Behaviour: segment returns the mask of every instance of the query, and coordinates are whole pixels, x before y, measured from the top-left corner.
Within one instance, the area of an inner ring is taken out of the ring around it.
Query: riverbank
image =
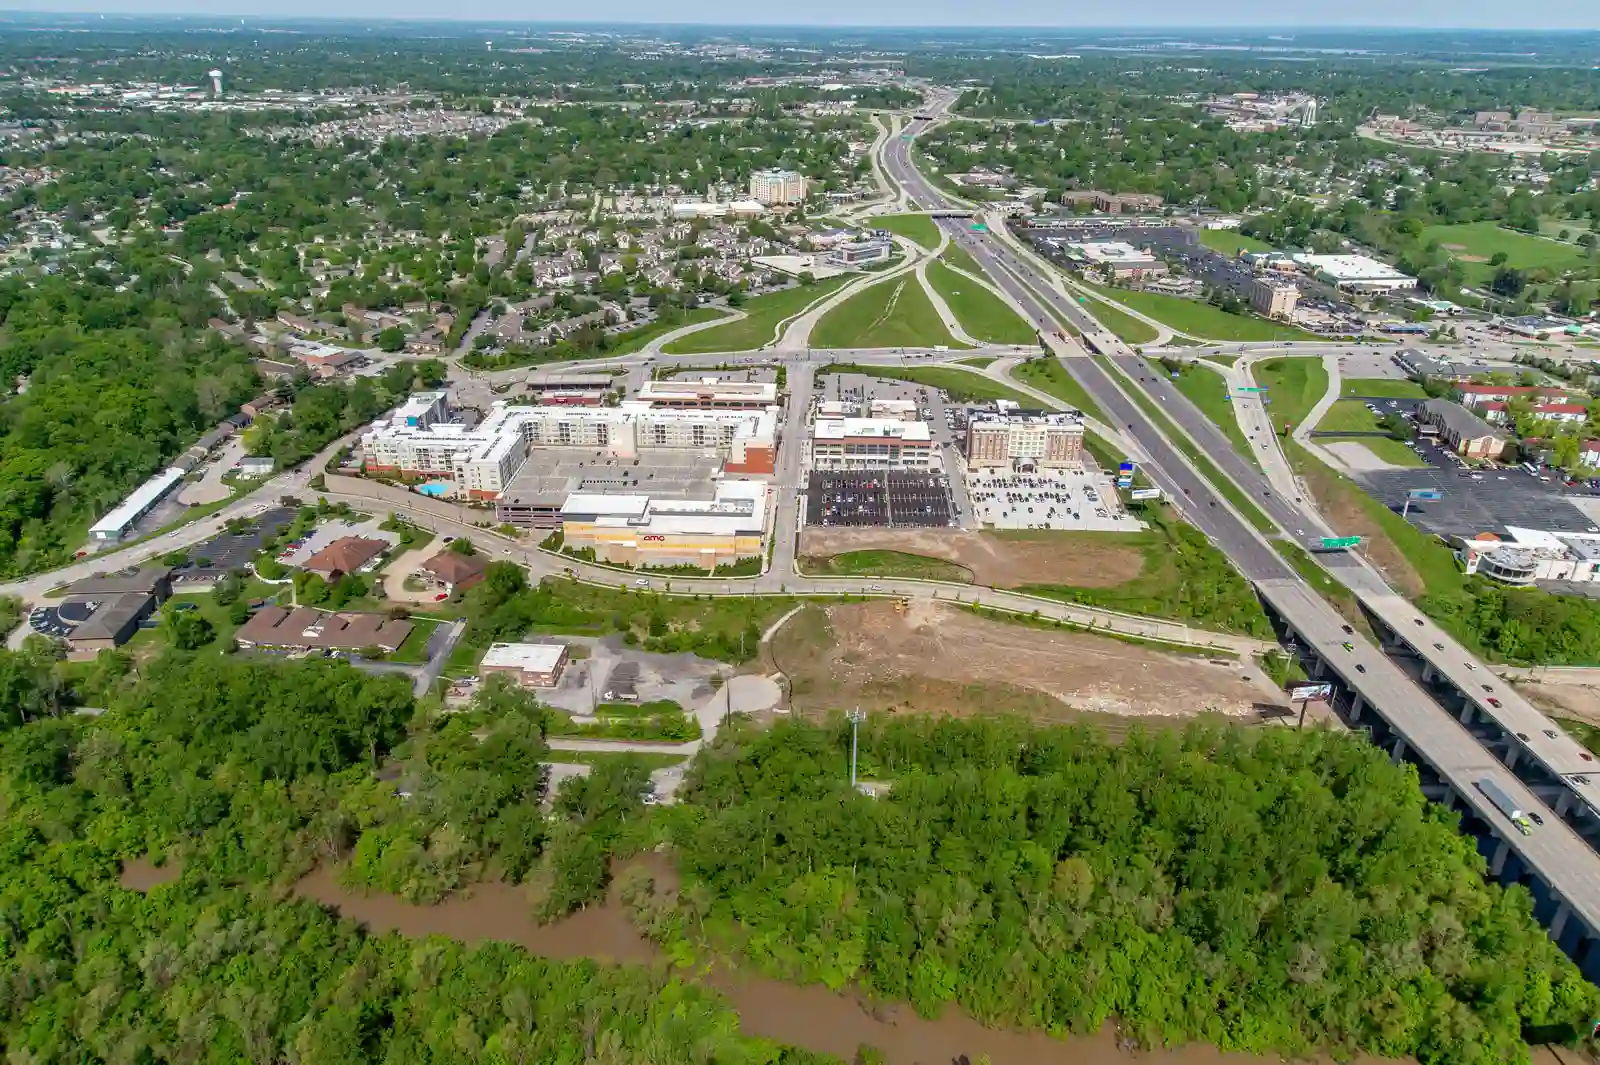
[[[743,1033],[851,1061],[864,1043],[880,1050],[887,1065],[916,1065],[986,1057],[994,1065],[1263,1065],[1279,1065],[1279,1058],[1225,1053],[1204,1045],[1142,1051],[1120,1038],[1113,1024],[1092,1035],[1057,1038],[1045,1033],[992,1029],[953,1009],[934,1019],[918,1016],[907,1003],[870,1002],[859,995],[785,983],[720,962],[684,979],[703,982],[718,991],[739,1015]],[[446,936],[470,945],[492,942],[511,943],[540,956],[563,961],[586,959],[602,964],[668,966],[667,956],[635,928],[619,895],[628,870],[642,870],[655,879],[657,891],[673,891],[678,877],[669,858],[648,854],[620,865],[605,902],[546,925],[536,924],[525,888],[498,882],[482,882],[435,905],[414,904],[385,894],[357,894],[339,884],[335,868],[321,867],[296,883],[291,893],[327,907],[376,935],[394,933],[410,938]],[[125,863],[120,883],[131,890],[148,891],[177,880],[180,870],[140,861]],[[1577,1065],[1583,1059],[1569,1052],[1538,1049],[1533,1065]],[[1395,1065],[1376,1058],[1357,1058],[1343,1065]]]

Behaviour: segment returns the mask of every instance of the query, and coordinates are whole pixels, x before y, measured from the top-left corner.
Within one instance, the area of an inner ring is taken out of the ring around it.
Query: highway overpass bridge
[[[1405,760],[1417,767],[1425,794],[1462,815],[1462,828],[1475,837],[1492,876],[1502,882],[1524,884],[1533,896],[1536,915],[1589,979],[1600,977],[1600,855],[1540,794],[1547,787],[1529,785],[1457,716],[1452,715],[1398,661],[1362,637],[1303,582],[1295,579],[1258,580],[1255,585],[1288,641],[1297,647],[1315,679],[1333,684],[1335,709],[1354,727],[1362,728],[1397,761]],[[1525,836],[1477,787],[1481,780],[1497,785],[1524,810],[1543,819]]]
[[[1507,768],[1526,784],[1593,847],[1600,850],[1600,761],[1585,747],[1553,723],[1506,682],[1490,672],[1476,657],[1399,595],[1362,592],[1359,598],[1386,652],[1427,691],[1431,699],[1451,713]]]

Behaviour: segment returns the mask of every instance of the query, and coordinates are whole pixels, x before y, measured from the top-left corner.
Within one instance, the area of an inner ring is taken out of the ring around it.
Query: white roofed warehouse
[[[718,481],[711,499],[658,498],[642,494],[573,493],[561,508],[564,550],[592,550],[597,561],[641,567],[689,566],[707,570],[762,556],[768,513],[769,487],[766,481]]]
[[[133,491],[124,501],[94,524],[89,531],[91,537],[102,542],[120,539],[135,522],[143,516],[184,479],[184,472],[180,469],[171,466],[145,482]]]
[[[1302,269],[1338,289],[1355,292],[1382,292],[1414,289],[1417,285],[1417,279],[1375,259],[1361,255],[1295,255],[1294,260]]]

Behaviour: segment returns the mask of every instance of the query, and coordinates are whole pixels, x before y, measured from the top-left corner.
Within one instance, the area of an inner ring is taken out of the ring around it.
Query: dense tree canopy
[[[985,1022],[1089,1033],[1113,1017],[1151,1042],[1203,1040],[1225,1048],[1303,1054],[1325,1049],[1452,1063],[1525,1061],[1524,1028],[1586,1035],[1600,997],[1532,919],[1526,891],[1485,885],[1483,861],[1446,812],[1422,798],[1413,774],[1362,741],[1330,732],[1205,730],[1135,737],[1119,748],[1078,730],[1031,729],[1020,723],[899,720],[862,729],[863,775],[893,778],[886,799],[851,794],[846,776],[849,728],[785,724],[727,741],[696,765],[676,842],[686,882],[675,918],[656,924],[657,934],[707,933],[773,974],[841,987],[854,982],[930,1014],[958,1004]]]

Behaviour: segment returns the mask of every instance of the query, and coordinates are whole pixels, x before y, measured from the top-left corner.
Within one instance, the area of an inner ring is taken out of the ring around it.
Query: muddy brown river
[[[921,1019],[908,1005],[866,1006],[854,996],[836,994],[819,985],[794,985],[719,966],[705,980],[722,993],[739,1014],[744,1032],[850,1060],[863,1042],[882,1049],[890,1065],[947,1065],[963,1053],[974,1060],[986,1054],[994,1065],[1276,1065],[1281,1058],[1223,1053],[1204,1044],[1135,1054],[1121,1050],[1110,1028],[1094,1036],[1055,1039],[1043,1034],[991,1029],[952,1009],[936,1020]],[[437,905],[411,904],[389,895],[356,895],[338,884],[335,870],[321,868],[295,885],[295,894],[321,903],[377,933],[395,932],[412,938],[439,934],[470,943],[492,940],[513,943],[542,956],[565,960],[586,958],[606,963],[649,964],[662,958],[655,946],[634,930],[614,892],[607,902],[546,926],[534,922],[524,889],[500,883],[482,883]],[[176,879],[179,871],[139,861],[126,863],[121,880],[124,886],[141,892]],[[1563,1049],[1535,1048],[1533,1065],[1589,1065],[1590,1059]],[[1384,1059],[1357,1058],[1353,1065],[1396,1065]],[[671,874],[651,861],[652,872]]]

